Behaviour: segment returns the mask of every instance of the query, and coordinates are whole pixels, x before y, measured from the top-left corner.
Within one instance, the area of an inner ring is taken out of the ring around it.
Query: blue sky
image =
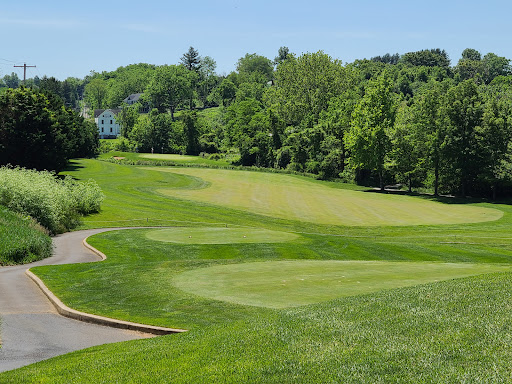
[[[256,53],[274,59],[280,46],[286,46],[296,54],[321,50],[344,62],[390,53],[402,53],[429,48],[441,48],[447,51],[454,66],[465,48],[475,48],[483,54],[491,52],[512,59],[510,18],[512,3],[505,1],[392,1],[333,1],[329,0],[291,1],[270,0],[250,1],[233,0],[205,1],[201,0],[189,1],[126,1],[92,0],[83,2],[67,1],[14,1],[0,0],[0,34],[2,38],[0,53],[0,77],[15,71],[22,77],[24,70],[12,68],[14,64],[36,65],[37,69],[28,69],[28,77],[48,75],[63,80],[70,76],[82,78],[92,71],[108,71],[133,63],[176,64],[189,46],[195,47],[202,56],[209,55],[217,61],[217,73],[227,73],[234,70],[238,59],[248,53]]]

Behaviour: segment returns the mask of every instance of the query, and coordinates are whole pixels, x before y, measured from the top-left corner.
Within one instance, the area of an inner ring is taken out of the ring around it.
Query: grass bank
[[[27,263],[45,258],[50,256],[52,251],[52,243],[51,239],[44,229],[33,220],[10,211],[7,208],[0,206],[0,266]]]

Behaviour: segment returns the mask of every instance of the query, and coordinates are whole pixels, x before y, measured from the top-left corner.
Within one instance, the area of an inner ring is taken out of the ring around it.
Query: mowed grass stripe
[[[240,304],[279,309],[298,306],[331,300],[337,298],[372,293],[382,290],[416,285],[495,272],[506,272],[511,271],[512,266],[487,264],[459,263],[397,262],[359,261],[345,261],[290,260],[286,261],[273,261],[220,265],[183,272],[173,279],[176,287],[190,293],[206,298]]]
[[[306,179],[292,176],[256,172],[210,169],[172,168],[150,168],[153,170],[191,176],[205,180],[207,187],[198,189],[176,189],[164,188],[158,189],[159,193],[172,197],[222,206],[283,219],[303,221],[319,224],[353,226],[424,225],[473,223],[497,220],[504,214],[499,210],[472,205],[452,204],[445,204],[415,197],[383,194],[332,188]]]

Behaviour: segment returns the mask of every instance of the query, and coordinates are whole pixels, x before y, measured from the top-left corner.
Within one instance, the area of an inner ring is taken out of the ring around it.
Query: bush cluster
[[[63,179],[58,179],[55,174],[47,171],[37,171],[22,168],[0,167],[0,204],[15,212],[32,217],[52,234],[62,233],[78,226],[80,215],[98,211],[104,196],[96,182],[92,180],[85,182],[77,182],[68,176]]]
[[[34,220],[26,216],[24,217],[19,214],[15,214],[4,207],[0,206],[0,265],[6,265],[30,262],[50,256],[52,251],[52,243],[51,239],[43,228]]]

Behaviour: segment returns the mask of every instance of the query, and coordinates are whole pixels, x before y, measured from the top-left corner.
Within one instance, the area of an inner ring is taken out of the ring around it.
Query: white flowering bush
[[[61,233],[71,229],[79,223],[79,214],[85,214],[99,210],[100,204],[104,197],[96,183],[91,180],[85,183],[77,182],[68,177],[61,181],[52,172],[30,170],[22,168],[0,167],[0,204],[14,211],[24,215],[29,215],[53,234]]]

